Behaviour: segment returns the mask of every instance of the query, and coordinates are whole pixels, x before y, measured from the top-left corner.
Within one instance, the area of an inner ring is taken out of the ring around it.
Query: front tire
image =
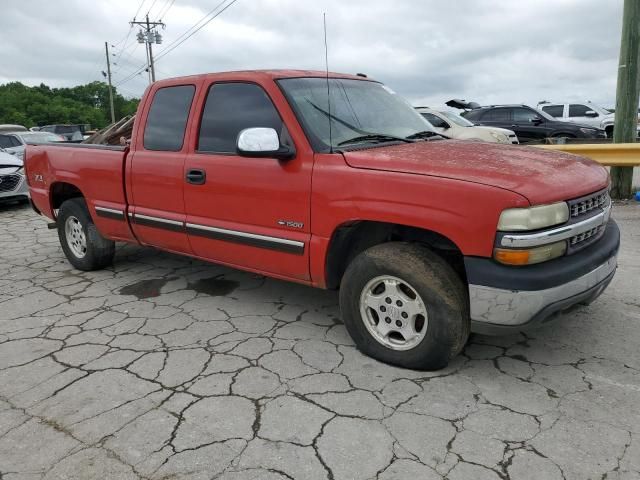
[[[462,350],[469,336],[470,324],[466,288],[457,274],[441,257],[423,246],[401,242],[392,242],[375,246],[358,255],[348,267],[343,278],[340,293],[340,306],[344,324],[360,351],[380,361],[407,368],[423,370],[436,370],[447,366],[448,362]]]
[[[60,243],[65,254],[70,263],[79,270],[88,271],[101,269],[111,264],[115,253],[115,242],[101,236],[92,220],[85,202],[83,198],[73,198],[63,202],[59,210],[57,220],[57,227]]]

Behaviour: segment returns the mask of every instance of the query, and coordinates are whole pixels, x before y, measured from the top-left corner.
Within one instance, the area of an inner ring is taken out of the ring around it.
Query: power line
[[[172,46],[171,45],[166,48],[158,54],[155,61],[158,61],[176,48],[182,44],[196,33],[205,26],[220,15],[239,0],[233,0],[223,8],[217,13],[209,19],[203,24],[182,40]]]
[[[191,27],[184,32],[180,36],[161,51],[160,52],[155,59],[156,62],[165,56],[183,43],[205,26],[220,15],[239,0],[233,0],[221,9],[214,15],[207,19],[210,15],[220,8],[227,0],[223,0]],[[136,71],[126,77],[116,84],[116,86],[122,85],[134,78],[148,68],[146,64],[145,64]]]
[[[142,7],[146,2],[146,0],[142,0],[142,2],[140,4],[133,17],[134,22],[138,14],[142,8]]]
[[[128,31],[121,49],[120,50],[114,62],[115,63],[120,61],[122,55],[127,47],[127,42],[133,29],[133,25],[130,25],[130,27]]]
[[[147,11],[146,15],[149,15],[152,9],[155,5],[157,1],[158,0],[153,0],[152,4],[151,5]]]
[[[164,48],[165,49],[159,52],[161,54],[170,48],[178,42],[184,37],[186,36],[195,28],[209,16],[224,4],[228,0],[223,0],[217,4],[213,9],[200,18],[197,22],[182,33],[175,39]]]
[[[166,4],[165,2],[165,7],[167,8],[161,9],[161,13],[158,16],[159,19],[162,20],[162,18],[166,15],[173,5],[175,1],[176,0],[167,0]]]

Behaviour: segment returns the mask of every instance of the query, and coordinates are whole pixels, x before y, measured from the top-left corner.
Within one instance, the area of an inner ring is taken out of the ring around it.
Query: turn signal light
[[[515,250],[499,249],[495,249],[494,257],[498,262],[510,265],[525,265],[529,264],[529,250]]]
[[[565,254],[567,246],[565,241],[563,241],[539,247],[528,249],[508,249],[496,248],[494,251],[494,259],[499,262],[504,264],[521,266],[534,264],[544,262],[561,256]]]

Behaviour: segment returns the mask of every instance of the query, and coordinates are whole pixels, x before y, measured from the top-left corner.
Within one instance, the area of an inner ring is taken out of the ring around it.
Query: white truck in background
[[[612,138],[615,118],[613,113],[597,105],[590,102],[578,103],[556,103],[545,101],[538,103],[537,108],[552,116],[558,120],[574,123],[584,124],[603,129],[606,133],[608,138]],[[638,136],[640,136],[640,124],[638,127]]]

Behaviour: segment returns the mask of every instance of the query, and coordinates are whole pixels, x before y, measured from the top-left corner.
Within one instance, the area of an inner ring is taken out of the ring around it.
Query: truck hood
[[[343,152],[347,164],[354,168],[379,170],[446,178],[487,185],[509,190],[524,196],[534,205],[576,198],[607,187],[608,183],[608,172],[596,162],[579,156],[529,147],[464,141],[449,140],[413,143]]]

